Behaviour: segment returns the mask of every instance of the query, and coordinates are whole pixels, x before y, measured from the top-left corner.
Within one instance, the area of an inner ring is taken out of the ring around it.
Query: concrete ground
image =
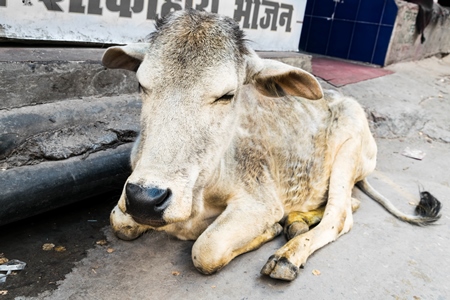
[[[377,171],[368,179],[378,190],[393,201],[401,210],[413,213],[413,206],[418,200],[418,189],[423,186],[443,203],[442,219],[436,225],[424,228],[417,227],[398,221],[377,204],[355,188],[353,195],[363,201],[360,208],[355,214],[353,230],[333,243],[324,247],[312,255],[294,282],[277,281],[260,275],[259,271],[270,255],[286,242],[282,235],[257,250],[238,257],[217,274],[206,276],[199,273],[192,264],[190,253],[193,242],[177,240],[163,233],[150,232],[133,242],[119,241],[107,226],[102,229],[107,237],[107,244],[94,246],[87,254],[59,284],[57,289],[45,292],[34,298],[19,297],[15,299],[234,299],[445,299],[450,299],[450,211],[448,198],[450,187],[450,55],[442,59],[431,58],[418,62],[402,63],[388,67],[394,74],[345,86],[339,89],[343,93],[357,98],[367,111],[379,148]],[[406,147],[423,151],[427,154],[421,161],[401,155]],[[324,82],[324,87],[332,87]]]

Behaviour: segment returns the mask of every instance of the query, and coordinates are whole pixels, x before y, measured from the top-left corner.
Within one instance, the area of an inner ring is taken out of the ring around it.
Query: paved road
[[[450,131],[450,58],[441,60],[433,58],[416,63],[404,63],[389,67],[395,74],[342,87],[341,91],[357,98],[369,112],[379,148],[377,171],[370,178],[371,183],[394,202],[401,210],[411,212],[417,200],[419,186],[423,186],[443,203],[442,218],[437,225],[425,228],[415,227],[401,222],[392,217],[377,204],[355,189],[354,196],[362,200],[361,208],[355,213],[353,231],[312,255],[296,281],[289,283],[273,280],[259,275],[259,271],[269,256],[286,241],[281,236],[257,250],[239,257],[218,273],[210,276],[200,275],[193,266],[190,257],[192,242],[180,241],[161,233],[151,232],[133,242],[120,241],[113,236],[107,224],[108,213],[114,202],[114,195],[93,206],[89,202],[58,212],[59,216],[47,215],[0,229],[0,250],[9,258],[21,259],[29,263],[26,270],[8,278],[6,285],[0,286],[0,290],[7,290],[8,294],[0,298],[7,299],[20,295],[19,299],[274,299],[450,299],[450,215],[448,197],[450,193],[450,143],[446,140]],[[422,150],[427,154],[421,162],[401,155],[406,147]],[[49,242],[67,247],[65,252],[41,251],[42,244]],[[97,245],[96,241],[107,239],[106,245]],[[31,286],[26,288],[18,283]]]

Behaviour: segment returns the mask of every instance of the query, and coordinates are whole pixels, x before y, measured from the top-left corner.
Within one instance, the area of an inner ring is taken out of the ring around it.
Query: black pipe
[[[21,167],[0,171],[0,226],[9,223],[32,216],[69,204],[113,190],[121,190],[126,179],[131,173],[129,158],[132,144],[126,144],[112,150],[96,152],[85,159],[77,157],[62,161],[46,162],[33,166]]]

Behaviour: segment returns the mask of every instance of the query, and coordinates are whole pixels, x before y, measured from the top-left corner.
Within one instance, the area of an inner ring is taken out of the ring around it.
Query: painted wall
[[[397,1],[398,7],[398,13],[395,24],[390,43],[386,57],[385,64],[386,65],[402,61],[409,61],[418,60],[441,53],[450,53],[450,16],[442,16],[432,19],[430,23],[425,29],[424,34],[426,39],[423,45],[420,40],[420,35],[417,33],[415,25],[418,12],[418,6],[414,4],[401,1]]]
[[[254,0],[104,0],[0,0],[0,38],[11,40],[30,40],[84,42],[112,44],[121,44],[140,41],[154,29],[154,20],[172,11],[190,8],[201,9],[218,13],[232,17],[239,22],[249,40],[253,41],[252,46],[257,50],[297,51],[303,22],[306,0],[284,0],[280,1]]]

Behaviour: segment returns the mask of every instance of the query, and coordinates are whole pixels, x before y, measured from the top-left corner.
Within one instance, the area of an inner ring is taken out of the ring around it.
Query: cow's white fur
[[[247,46],[239,51],[230,35],[231,20],[212,14],[189,11],[171,14],[149,43],[109,48],[102,59],[107,67],[137,70],[137,76],[142,88],[142,132],[133,149],[131,160],[133,171],[127,182],[147,186],[151,185],[171,189],[173,193],[170,204],[162,216],[168,225],[157,227],[137,223],[127,212],[124,193],[111,214],[111,224],[117,235],[124,239],[133,239],[150,229],[165,231],[182,239],[196,239],[192,252],[193,263],[201,272],[210,273],[217,271],[238,255],[257,248],[280,233],[283,228],[278,224],[288,215],[325,208],[321,222],[311,230],[293,237],[269,259],[261,272],[275,278],[292,280],[311,253],[349,231],[353,225],[351,192],[355,183],[364,179],[375,167],[377,149],[363,110],[355,100],[331,93],[324,96],[318,81],[309,73],[276,61],[261,59]],[[220,100],[221,95],[234,94],[234,100]],[[197,50],[184,52],[183,45]],[[359,205],[353,200],[353,208]]]

